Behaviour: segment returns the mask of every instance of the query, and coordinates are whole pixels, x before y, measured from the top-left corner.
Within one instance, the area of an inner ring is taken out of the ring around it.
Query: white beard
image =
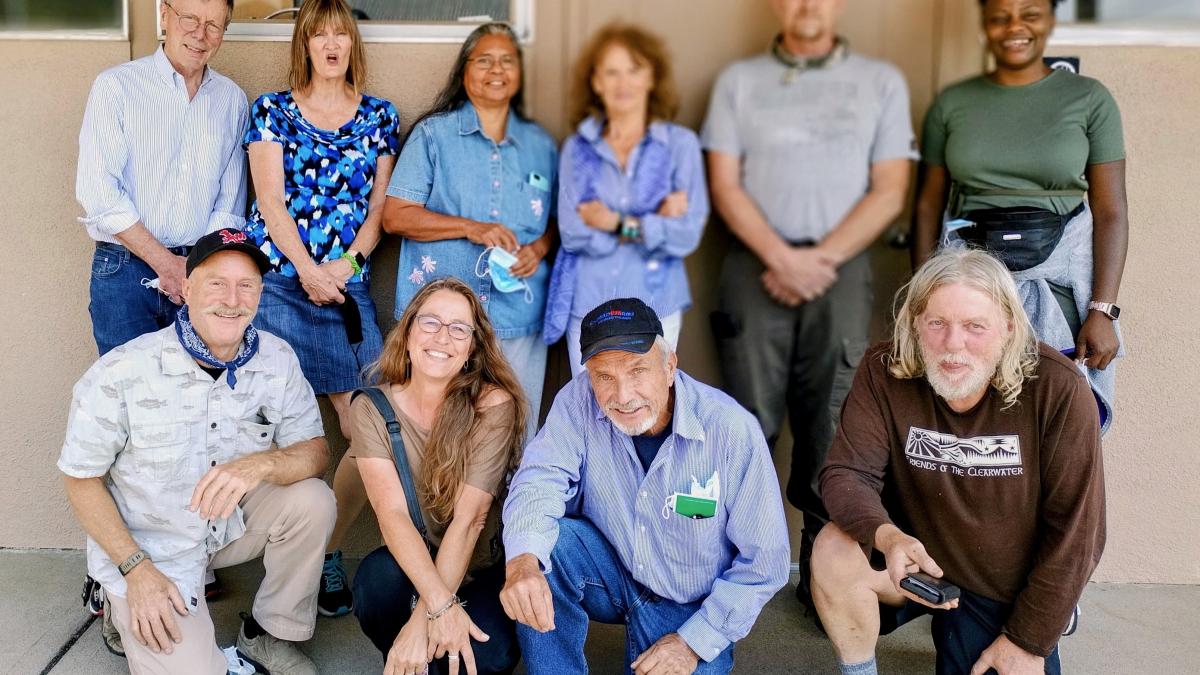
[[[646,433],[654,424],[658,417],[658,412],[655,406],[648,401],[635,401],[625,406],[616,406],[619,407],[633,407],[637,405],[645,405],[649,408],[645,419],[632,426],[626,425],[618,421],[611,415],[609,410],[606,410],[606,414],[615,427],[627,435],[631,436],[637,436]],[[614,407],[610,405],[609,408]]]
[[[965,354],[932,354],[921,344],[921,353],[925,368],[925,377],[936,394],[947,401],[962,400],[978,394],[986,389],[995,373],[1000,359],[999,353],[987,362],[981,362]],[[968,372],[955,378],[945,375],[938,366],[941,361],[967,364],[970,368]]]

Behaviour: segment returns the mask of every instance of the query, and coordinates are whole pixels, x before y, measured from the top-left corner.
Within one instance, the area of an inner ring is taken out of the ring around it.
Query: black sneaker
[[[348,587],[348,579],[342,559],[341,550],[326,554],[323,566],[317,604],[319,614],[328,617],[338,617],[349,613],[353,606],[353,598],[352,593]]]
[[[89,575],[85,575],[85,581],[81,593],[81,597],[85,611],[94,616],[105,616],[104,605],[103,587]]]

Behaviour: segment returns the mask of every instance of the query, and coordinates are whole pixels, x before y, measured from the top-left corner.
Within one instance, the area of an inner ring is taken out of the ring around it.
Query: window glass
[[[124,33],[125,0],[0,0],[0,33],[79,31]]]

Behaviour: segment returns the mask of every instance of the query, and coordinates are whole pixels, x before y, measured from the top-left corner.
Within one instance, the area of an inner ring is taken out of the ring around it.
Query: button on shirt
[[[224,376],[214,380],[182,349],[173,325],[135,339],[100,358],[75,385],[66,436],[57,465],[62,472],[76,478],[106,477],[105,483],[128,530],[158,568],[177,585],[191,610],[202,588],[204,571],[211,555],[245,533],[240,507],[229,518],[206,521],[187,509],[195,486],[210,467],[277,445],[281,448],[325,434],[313,392],[304,378],[293,350],[282,340],[261,330],[259,352],[237,371],[237,388],[231,391]],[[88,573],[111,592],[124,597],[126,582],[106,553],[91,537],[87,538]]]
[[[243,90],[208,66],[195,96],[190,101],[183,77],[172,66],[161,47],[152,55],[107,69],[96,78],[88,100],[79,139],[76,197],[86,214],[81,220],[93,240],[117,243],[116,235],[140,221],[161,244],[168,247],[191,245],[203,235],[221,228],[241,229],[245,223],[246,199],[246,158],[240,139],[248,124],[248,104]]]
[[[555,142],[541,127],[510,112],[504,139],[498,144],[483,133],[474,106],[468,102],[457,110],[425,118],[412,131],[399,156],[386,194],[422,205],[432,212],[480,221],[501,223],[514,232],[520,245],[528,245],[544,234],[554,203],[557,150]],[[469,284],[485,306],[500,339],[523,337],[541,332],[549,273],[547,261],[543,260],[533,276],[522,279],[532,290],[532,302],[526,302],[525,292],[494,292],[483,247],[464,238],[425,242],[402,239],[398,268],[395,310],[398,319],[421,286],[437,277],[453,276]]]
[[[571,315],[581,317],[603,302],[620,297],[640,297],[661,317],[689,308],[691,299],[683,258],[695,251],[700,242],[710,211],[699,139],[686,127],[662,122],[652,123],[622,169],[603,135],[603,122],[594,116],[582,121],[576,133],[564,143],[561,163],[558,221],[564,249],[579,255]],[[618,233],[600,231],[585,224],[577,211],[581,203],[598,199],[614,212],[639,217],[643,241],[636,243],[621,243]],[[678,217],[659,216],[656,212],[663,198],[674,191],[685,191],[688,203],[687,213]],[[582,144],[590,145],[590,151],[583,151]]]
[[[681,604],[703,600],[699,609],[677,632],[707,662],[749,632],[762,607],[788,579],[790,555],[787,532],[777,478],[762,432],[754,418],[724,393],[677,372],[672,431],[644,472],[630,437],[614,427],[598,406],[586,372],[573,379],[558,395],[544,427],[526,449],[504,507],[504,541],[508,560],[525,553],[534,554],[548,573],[551,553],[558,538],[558,520],[565,515],[584,516],[603,533],[632,577],[659,596]],[[697,520],[664,510],[664,501],[676,492],[688,494],[693,479],[705,484],[718,471],[721,487],[716,516]]]

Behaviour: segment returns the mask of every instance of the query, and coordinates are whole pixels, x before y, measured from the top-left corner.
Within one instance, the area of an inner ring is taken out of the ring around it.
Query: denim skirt
[[[361,318],[362,341],[354,345],[350,344],[342,314],[338,304],[318,305],[311,303],[298,278],[288,277],[272,271],[265,276],[262,296],[253,325],[287,341],[296,353],[304,375],[317,395],[351,391],[368,384],[363,375],[364,370],[379,359],[383,340],[377,324],[375,306],[369,294],[367,283],[347,283],[345,292],[356,300]]]

